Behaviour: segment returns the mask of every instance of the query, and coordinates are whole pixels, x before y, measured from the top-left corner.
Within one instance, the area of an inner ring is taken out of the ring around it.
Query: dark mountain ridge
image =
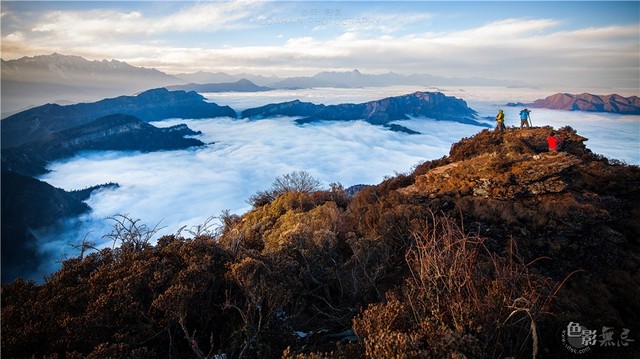
[[[15,173],[2,171],[2,210],[1,214],[2,262],[2,283],[7,282],[27,273],[32,273],[38,267],[42,260],[38,254],[36,239],[32,233],[32,229],[39,228],[53,224],[61,219],[77,216],[88,211],[90,207],[68,192],[52,186],[45,182]]]
[[[318,105],[297,100],[289,102],[268,105],[243,111],[241,116],[251,118],[264,118],[278,116],[285,116],[302,117],[296,122],[305,123],[317,121],[342,121],[363,120],[375,125],[389,125],[394,121],[410,119],[408,116],[425,117],[443,121],[452,121],[486,127],[486,125],[475,120],[477,113],[466,105],[466,101],[453,97],[447,96],[439,92],[415,92],[415,93],[402,96],[392,97],[360,104]]]
[[[122,248],[106,249],[66,261],[60,270],[40,285],[20,280],[2,286],[2,353],[12,358],[72,353],[76,356],[119,357],[135,353],[149,358],[203,356],[207,353],[223,353],[229,357],[336,358],[512,357],[573,358],[561,334],[572,321],[589,329],[612,328],[619,337],[623,328],[634,334],[640,330],[640,242],[640,167],[623,165],[594,154],[583,143],[587,140],[568,127],[557,131],[565,140],[562,152],[550,153],[545,142],[551,127],[497,132],[486,130],[453,145],[448,156],[418,165],[413,173],[394,176],[377,185],[362,188],[351,197],[340,186],[318,191],[287,190],[240,216],[224,215],[220,231],[194,234],[192,239],[170,234],[159,239],[155,246],[122,238]],[[595,357],[634,357],[638,343],[628,341],[626,346],[591,345],[587,349]]]
[[[236,117],[235,111],[227,106],[222,106],[206,101],[204,97],[195,92],[169,91],[163,88],[146,91],[135,96],[122,96],[115,98],[106,99],[96,102],[63,106],[51,104],[41,106],[18,113],[0,121],[2,133],[2,148],[14,147],[29,142],[35,142],[52,133],[82,125],[101,117],[113,114],[122,114],[134,116],[146,122],[172,118],[189,118]]]
[[[149,124],[134,116],[117,114],[103,117],[89,123],[80,126],[50,134],[38,140],[30,142],[20,146],[2,150],[2,170],[19,173],[25,175],[36,176],[46,173],[46,165],[51,161],[71,157],[80,151],[134,151],[149,152],[154,151],[184,149],[196,146],[203,146],[204,143],[194,138],[184,138],[190,136],[201,134],[181,124],[166,128],[158,128]]]

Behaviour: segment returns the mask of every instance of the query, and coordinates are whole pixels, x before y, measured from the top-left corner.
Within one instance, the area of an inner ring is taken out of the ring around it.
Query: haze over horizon
[[[153,2],[104,2],[82,1],[58,2],[2,1],[2,58],[6,60],[53,53],[80,56],[90,60],[115,59],[136,66],[154,68],[170,74],[189,73],[200,71],[286,76],[309,76],[324,71],[348,71],[357,69],[365,73],[429,73],[437,76],[493,78],[542,86],[638,88],[640,69],[638,62],[640,23],[637,16],[640,6],[639,2],[544,2],[544,7],[535,2],[377,2],[314,2],[254,1],[196,2],[181,1]]]

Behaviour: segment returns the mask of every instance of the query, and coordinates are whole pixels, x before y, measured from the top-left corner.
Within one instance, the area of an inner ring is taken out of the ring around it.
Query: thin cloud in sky
[[[40,20],[41,24],[37,24],[32,31],[55,34],[67,32],[71,34],[85,34],[89,36],[101,36],[107,34],[113,34],[123,36],[139,34],[161,34],[175,32],[215,32],[222,29],[248,28],[251,21],[248,21],[260,7],[261,2],[257,1],[242,0],[233,2],[212,2],[198,3],[190,7],[186,7],[175,13],[157,17],[146,16],[142,10],[124,11],[99,9],[87,11],[53,11],[44,14]]]
[[[239,1],[211,2],[66,2],[60,9],[51,4],[39,9],[36,2],[2,4],[2,45],[4,60],[54,52],[96,59],[117,59],[137,66],[154,67],[169,73],[181,73],[201,71],[252,72],[285,76],[312,75],[320,71],[358,68],[362,72],[379,73],[392,71],[406,74],[419,72],[452,77],[484,77],[529,82],[536,85],[554,82],[576,86],[637,87],[640,75],[638,62],[640,22],[630,14],[640,11],[638,2],[610,2],[605,5],[598,2],[570,3],[545,2],[541,4],[510,2],[441,2],[356,2],[336,3]]]

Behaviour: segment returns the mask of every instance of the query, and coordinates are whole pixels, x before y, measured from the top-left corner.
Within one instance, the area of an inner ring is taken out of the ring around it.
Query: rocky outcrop
[[[172,118],[193,118],[236,117],[235,111],[227,106],[222,106],[206,101],[204,97],[194,92],[170,91],[163,88],[146,91],[136,96],[124,96],[103,100],[96,102],[64,106],[49,104],[24,111],[4,119],[0,122],[2,131],[2,148],[14,147],[29,142],[34,142],[54,133],[86,124],[98,118],[114,114],[121,114],[134,116],[146,122]]]
[[[475,120],[476,112],[467,106],[466,102],[457,98],[447,96],[439,92],[418,92],[408,95],[387,98],[360,104],[317,105],[312,103],[296,101],[268,105],[243,111],[241,116],[252,118],[262,118],[278,116],[286,116],[301,117],[297,123],[306,123],[318,121],[342,121],[363,120],[376,125],[389,125],[392,121],[405,120],[414,117],[424,117],[444,121],[452,121],[481,126],[486,126]]]
[[[640,235],[640,226],[629,224],[640,220],[637,209],[640,196],[640,169],[636,166],[625,166],[592,153],[584,144],[587,139],[577,134],[569,127],[556,132],[564,138],[563,151],[549,152],[546,145],[549,127],[505,132],[504,136],[492,131],[485,131],[453,145],[449,156],[438,162],[416,168],[415,181],[410,185],[398,190],[406,196],[428,200],[432,206],[462,211],[469,222],[480,222],[493,237],[517,236],[520,245],[532,255],[550,255],[540,248],[552,248],[554,256],[563,245],[583,243],[594,249],[597,244],[608,247],[603,241],[631,243],[635,246]],[[576,248],[563,248],[577,256],[600,256],[595,253],[575,253]]]
[[[601,112],[605,112],[621,114],[636,115],[640,115],[640,98],[637,96],[624,97],[616,94],[606,95],[596,95],[588,93],[577,94],[557,93],[546,98],[537,100],[527,106],[529,107],[573,111]]]

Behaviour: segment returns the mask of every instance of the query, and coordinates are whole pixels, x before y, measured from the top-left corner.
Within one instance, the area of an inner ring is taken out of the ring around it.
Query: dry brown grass
[[[475,357],[528,356],[536,357],[539,348],[537,323],[544,314],[559,285],[536,273],[519,256],[513,244],[505,255],[494,254],[485,247],[483,238],[465,233],[464,229],[447,216],[433,216],[422,231],[415,233],[415,240],[405,257],[411,271],[400,294],[387,296],[387,302],[370,306],[362,315],[354,320],[354,329],[362,340],[367,358],[384,357],[405,358],[448,357],[459,355]]]

